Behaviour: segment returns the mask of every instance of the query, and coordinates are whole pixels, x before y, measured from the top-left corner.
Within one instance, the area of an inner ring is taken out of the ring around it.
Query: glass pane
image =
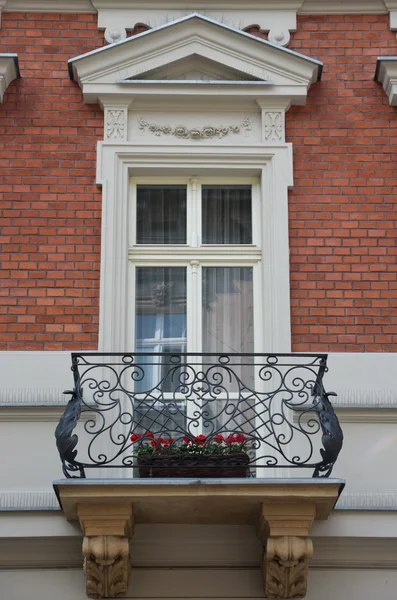
[[[253,269],[249,267],[209,267],[203,269],[203,352],[217,354],[242,353],[254,353],[253,306]],[[213,370],[208,371],[209,384],[213,385],[211,399],[205,406],[209,416],[207,423],[218,430],[249,434],[253,416],[251,403],[252,395],[251,391],[255,390],[253,356],[230,356],[226,365],[221,363]],[[204,434],[208,432],[204,427]],[[216,360],[215,356],[210,359]]]
[[[186,352],[186,269],[182,267],[137,267],[136,272],[136,335],[135,346],[138,352],[178,353]],[[167,359],[153,360],[149,357],[143,357],[143,362],[147,363],[144,369],[144,375],[136,385],[135,390],[141,392],[148,390],[158,385],[164,377],[167,371],[164,367],[164,362],[168,365]],[[172,385],[168,380],[164,380],[162,391],[172,391]]]
[[[252,244],[251,186],[247,185],[234,186],[214,185],[204,185],[202,188],[202,244]]]
[[[203,351],[209,353],[250,353],[254,352],[253,327],[253,272],[252,267],[204,267],[203,272]]]
[[[137,234],[136,236],[137,244],[186,244],[186,186],[182,185],[137,185]]]

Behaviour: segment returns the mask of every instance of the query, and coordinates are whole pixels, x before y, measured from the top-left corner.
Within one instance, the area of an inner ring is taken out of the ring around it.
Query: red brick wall
[[[98,325],[101,193],[95,184],[96,140],[103,138],[103,113],[99,107],[83,104],[80,88],[68,78],[67,59],[103,45],[103,33],[97,31],[97,15],[3,13],[0,34],[0,52],[18,52],[22,77],[9,87],[0,110],[0,173],[1,229],[0,236],[2,269],[0,277],[0,350],[48,350],[96,348]]]
[[[292,331],[294,351],[397,351],[397,111],[390,106],[381,85],[373,81],[377,56],[382,55],[397,55],[396,33],[390,32],[387,15],[347,16],[299,17],[298,33],[294,34],[290,48],[319,59],[324,63],[322,81],[311,88],[306,106],[292,108],[287,115],[287,137],[294,145],[295,184],[289,198],[290,220]]]
[[[312,86],[306,106],[292,108],[287,115],[287,139],[294,143],[295,184],[290,196],[291,289],[293,349],[297,351],[397,351],[397,267],[396,263],[397,209],[397,115],[373,77],[377,55],[397,55],[396,33],[390,32],[386,15],[299,17],[299,28],[289,47],[324,61],[322,82]],[[99,298],[100,191],[95,185],[95,141],[102,138],[102,111],[96,106],[84,105],[79,87],[68,79],[67,59],[103,45],[103,34],[97,31],[96,15],[4,14],[0,35],[0,52],[18,52],[23,78],[11,85],[0,108],[0,169],[2,268],[0,294],[0,350],[69,349],[96,348]]]

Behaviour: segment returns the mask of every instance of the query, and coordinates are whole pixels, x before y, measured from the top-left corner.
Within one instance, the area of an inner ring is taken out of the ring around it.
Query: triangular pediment
[[[253,76],[249,73],[226,66],[226,65],[196,54],[189,56],[148,71],[129,78],[129,80],[139,79],[144,80],[205,81],[214,81],[218,80],[235,81],[255,81],[259,79]]]
[[[287,87],[291,90],[291,86],[309,88],[310,84],[318,79],[322,66],[320,62],[241,31],[237,30],[198,14],[192,15],[69,60],[70,75],[83,88],[89,85],[91,97],[94,89],[102,87],[103,94],[113,93],[116,85],[121,90],[121,84],[151,81],[162,81],[245,82],[264,82],[271,85]]]

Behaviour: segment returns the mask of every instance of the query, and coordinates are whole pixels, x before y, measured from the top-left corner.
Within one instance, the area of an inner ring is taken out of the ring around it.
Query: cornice
[[[295,11],[300,14],[387,14],[389,10],[397,9],[395,0],[271,0],[264,2],[260,0],[250,0],[244,4],[243,11],[256,9],[274,11]],[[0,0],[0,8],[7,12],[21,11],[28,12],[86,13],[95,13],[105,10],[127,10],[131,8],[131,0],[71,0],[64,2],[57,0]],[[241,3],[237,0],[216,0],[210,4],[205,0],[173,0],[167,4],[167,12],[180,8],[185,11],[194,10],[232,10],[241,9]],[[151,2],[141,2],[134,2],[134,9],[151,10],[164,10],[164,3],[159,0]]]
[[[52,490],[11,490],[7,491],[0,491],[0,512],[9,512],[22,511],[26,512],[45,511],[60,511],[58,500]],[[339,511],[397,511],[397,491],[382,491],[378,492],[370,491],[356,491],[354,492],[343,492],[337,502],[334,510]]]

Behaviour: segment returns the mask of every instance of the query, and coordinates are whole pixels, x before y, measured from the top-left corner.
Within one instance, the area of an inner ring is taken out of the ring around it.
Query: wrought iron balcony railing
[[[256,477],[266,476],[270,469],[291,469],[312,469],[314,477],[329,477],[342,446],[343,436],[338,420],[323,386],[323,376],[327,369],[327,355],[301,354],[164,354],[134,354],[72,353],[74,389],[65,393],[72,395],[54,434],[66,477],[85,477],[88,472],[97,478],[100,468],[124,469],[121,476],[130,477]],[[120,470],[111,472],[120,477]]]

